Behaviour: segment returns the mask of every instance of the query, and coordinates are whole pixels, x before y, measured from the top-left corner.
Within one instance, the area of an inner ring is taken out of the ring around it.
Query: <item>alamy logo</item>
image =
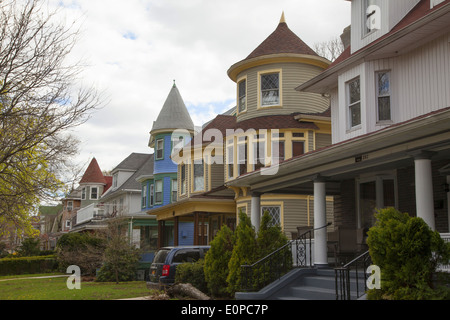
[[[372,31],[381,29],[381,10],[379,6],[375,5],[370,5],[367,7],[366,14],[366,21],[367,33],[372,32]]]
[[[367,278],[366,285],[368,289],[380,289],[381,287],[381,271],[379,266],[375,265],[372,265],[367,268],[366,273],[370,276]]]
[[[74,289],[81,289],[81,272],[80,267],[79,267],[75,265],[71,265],[67,268],[66,273],[73,273],[73,274],[69,276],[66,282],[67,288],[71,290]]]

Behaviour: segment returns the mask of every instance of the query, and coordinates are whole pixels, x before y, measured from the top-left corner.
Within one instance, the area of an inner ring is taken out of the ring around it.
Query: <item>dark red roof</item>
[[[302,54],[312,55],[317,56],[317,53],[313,50],[305,43],[294,33],[290,30],[285,22],[280,22],[278,26],[275,31],[254,50],[245,60],[265,55],[285,53]]]
[[[107,182],[98,164],[97,159],[93,158],[80,181],[80,185],[82,183],[96,183],[107,184]]]

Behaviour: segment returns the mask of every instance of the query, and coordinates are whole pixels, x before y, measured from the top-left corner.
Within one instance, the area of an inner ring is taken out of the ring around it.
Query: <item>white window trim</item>
[[[99,198],[99,187],[95,186],[91,186],[90,189],[90,200],[98,200]],[[93,198],[92,194],[93,189],[96,189],[97,190],[97,194],[96,198]]]
[[[393,123],[392,102],[392,74],[391,70],[380,70],[375,72],[375,78],[376,102],[375,100],[376,108],[376,114],[377,124],[389,124]],[[386,120],[380,120],[379,117],[379,107],[378,98],[380,98],[381,97],[389,97],[390,99],[390,119]],[[389,74],[389,93],[386,95],[379,95],[379,90],[378,75],[382,73],[386,73]]]
[[[157,139],[155,143],[156,155],[156,160],[163,160],[164,158],[164,139],[162,138],[158,139]],[[160,149],[162,154],[161,157],[158,157],[158,152]],[[159,148],[159,144],[161,141],[161,149]]]
[[[359,129],[362,127],[362,118],[363,120],[362,113],[362,87],[363,89],[361,76],[357,76],[345,82],[346,97],[345,98],[347,117],[347,131],[351,131]],[[359,79],[360,91],[360,100],[357,102],[350,103],[350,83],[358,79]],[[359,103],[360,107],[360,123],[356,125],[352,126],[352,120],[351,107]]]
[[[243,77],[238,79],[237,82],[237,113],[238,115],[244,113],[246,113],[248,109],[247,96],[248,98],[248,87],[247,76],[245,76]],[[240,109],[240,86],[241,82],[242,82],[245,81],[245,110],[244,108],[241,112]]]

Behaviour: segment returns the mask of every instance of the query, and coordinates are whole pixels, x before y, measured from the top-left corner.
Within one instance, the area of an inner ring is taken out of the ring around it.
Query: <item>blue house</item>
[[[139,179],[142,185],[142,210],[148,212],[151,216],[151,210],[173,203],[177,201],[177,192],[179,184],[177,180],[177,164],[173,161],[171,156],[174,149],[188,142],[194,134],[194,125],[178,89],[174,83],[164,104],[150,132],[149,147],[154,149],[154,167],[152,175],[143,176]],[[158,233],[162,235],[160,242],[157,247],[167,245],[174,245],[174,228],[172,223],[167,223],[163,221],[158,221]],[[178,227],[178,245],[183,245],[192,244],[193,240],[194,226],[192,222],[181,222]]]

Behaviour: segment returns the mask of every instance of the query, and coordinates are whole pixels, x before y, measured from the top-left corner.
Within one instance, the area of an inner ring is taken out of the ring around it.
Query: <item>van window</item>
[[[164,249],[160,250],[159,250],[155,256],[154,261],[152,262],[157,263],[165,263],[166,258],[170,250]]]
[[[180,250],[176,252],[173,259],[173,263],[177,263],[192,262],[198,261],[200,258],[200,251],[197,249],[189,249],[187,250]]]

